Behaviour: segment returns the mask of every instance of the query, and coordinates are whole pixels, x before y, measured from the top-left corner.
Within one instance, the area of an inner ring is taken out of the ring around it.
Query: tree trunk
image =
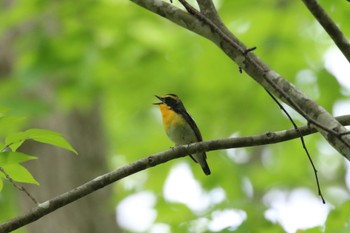
[[[49,115],[35,123],[35,127],[54,130],[62,133],[79,153],[79,155],[74,155],[70,152],[48,145],[32,142],[26,143],[20,148],[23,152],[34,155],[39,156],[39,160],[28,162],[25,165],[39,182],[41,186],[25,185],[26,189],[40,202],[44,201],[73,188],[91,179],[108,171],[106,153],[106,142],[104,136],[103,127],[98,103],[92,103],[93,107],[88,111],[82,111],[74,110],[67,114],[57,109]],[[54,212],[32,224],[27,227],[28,232],[42,233],[63,233],[61,232],[70,233],[120,232],[114,216],[114,207],[110,199],[112,191],[112,188],[106,188],[61,209]],[[0,79],[4,79],[11,76],[16,59],[12,46],[13,41],[20,35],[22,30],[29,30],[27,26],[16,28],[10,30],[0,38]],[[32,201],[26,196],[16,190],[21,198],[22,213],[29,211],[34,205]],[[39,98],[48,98],[47,93],[54,93],[54,89],[47,92],[41,90],[37,90]],[[52,106],[57,106],[57,99],[51,99]],[[44,84],[44,88],[48,87]]]
[[[54,130],[63,133],[68,140],[79,153],[79,155],[75,155],[70,152],[54,147],[33,142],[27,143],[22,147],[23,151],[29,154],[40,156],[39,160],[31,162],[28,168],[40,183],[40,187],[27,186],[31,193],[41,202],[71,189],[97,176],[102,174],[108,170],[106,163],[106,144],[102,128],[99,109],[96,104],[96,107],[85,113],[76,110],[66,115],[59,112],[53,113],[44,120],[37,123],[36,127]],[[97,192],[47,216],[28,226],[29,232],[41,233],[60,233],[64,232],[68,233],[81,232],[87,233],[104,232],[118,232],[118,230],[114,216],[114,208],[110,200],[112,188],[107,188]],[[33,205],[30,199],[23,195],[21,199],[24,207],[24,211],[30,209]]]

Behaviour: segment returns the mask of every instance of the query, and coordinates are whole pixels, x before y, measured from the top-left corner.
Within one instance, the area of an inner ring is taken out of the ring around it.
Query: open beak
[[[152,103],[155,105],[159,105],[163,103],[163,98],[159,96],[155,95],[155,97],[159,99],[161,102],[156,103]]]

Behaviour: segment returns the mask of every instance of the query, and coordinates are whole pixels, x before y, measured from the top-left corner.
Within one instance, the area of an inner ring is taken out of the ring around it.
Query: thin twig
[[[298,104],[296,104],[294,100],[284,93],[284,91],[276,84],[272,81],[270,79],[266,78],[265,80],[272,86],[273,86],[276,91],[277,89],[289,104],[291,106],[308,121],[309,124],[312,124],[317,127],[325,131],[334,135],[335,136],[346,145],[350,148],[350,146],[349,142],[348,142],[341,137],[345,135],[344,132],[340,133],[332,129],[330,129],[311,118],[300,108]],[[345,133],[348,132],[347,130]]]
[[[299,135],[301,142],[303,148],[305,152],[312,167],[315,176],[318,192],[318,194],[321,198],[324,205],[326,203],[321,191],[321,189],[318,176],[317,174],[318,172],[315,166],[307,148],[305,143],[304,138],[302,134],[296,124],[292,118],[286,110],[278,100],[266,89],[265,89],[266,91],[279,107],[285,114],[288,118],[292,124],[294,128]]]
[[[339,28],[328,15],[324,10],[318,3],[316,0],[303,0],[304,3],[309,10],[317,20],[322,26],[335,43],[340,50],[350,63],[350,43],[349,41],[342,32]]]
[[[8,181],[17,189],[25,193],[36,205],[39,204],[33,196],[22,186],[16,184],[16,183],[11,177],[3,168],[3,167],[0,166],[0,172],[2,172],[5,176]]]
[[[16,183],[11,177],[5,170],[4,168],[0,166],[0,172],[2,172],[5,176],[5,177],[14,187],[20,191],[24,192],[35,204],[39,204],[38,203],[34,197],[22,186],[16,184]],[[1,151],[1,152],[5,152],[12,151],[10,147],[11,145],[12,144],[7,144]]]

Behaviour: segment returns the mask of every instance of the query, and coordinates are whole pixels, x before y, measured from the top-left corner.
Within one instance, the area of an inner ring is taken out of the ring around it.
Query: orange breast
[[[164,104],[160,104],[160,109],[162,116],[163,120],[163,124],[166,131],[170,128],[168,127],[172,127],[177,124],[180,123],[180,116],[177,114],[170,108],[166,105]]]
[[[181,145],[191,143],[197,141],[196,135],[195,134],[191,127],[185,120],[182,115],[175,112],[170,108],[164,104],[160,104],[160,108],[162,115],[164,128],[165,128],[166,133],[171,140],[176,144],[174,145]]]

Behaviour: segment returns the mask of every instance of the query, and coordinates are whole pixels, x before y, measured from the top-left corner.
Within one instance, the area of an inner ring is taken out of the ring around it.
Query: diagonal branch
[[[199,6],[200,10],[200,12],[207,16],[210,19],[217,25],[223,25],[223,24],[217,12],[213,2],[212,0],[196,0]]]
[[[253,146],[270,144],[282,142],[300,137],[300,133],[304,136],[317,132],[316,130],[307,126],[299,127],[299,133],[296,129],[291,129],[283,131],[271,132],[254,136],[213,140],[190,144],[191,145],[178,146],[172,149],[149,156],[100,176],[84,184],[69,191],[44,202],[39,205],[26,214],[12,219],[4,223],[0,224],[0,233],[6,233],[17,229],[33,222],[52,212],[92,193],[104,187],[131,175],[174,159],[198,152],[244,147],[249,147]],[[350,115],[336,117],[343,125],[350,125]]]
[[[303,0],[304,3],[309,10],[317,20],[322,26],[335,43],[337,46],[347,59],[350,63],[350,43],[349,41],[342,32],[339,28],[327,14],[321,6],[320,6],[316,0]]]
[[[224,31],[206,16],[191,6],[184,0],[179,0],[189,13],[188,13],[165,2],[158,0],[129,0],[145,8],[170,20],[175,23],[208,39],[215,43],[225,53],[234,61],[238,64],[238,66],[248,74],[256,81],[266,89],[289,105],[300,114],[314,127],[318,130],[329,143],[345,157],[350,161],[350,139],[349,135],[345,136],[346,129],[330,114],[322,107],[310,99],[299,90],[266,64],[254,54],[248,51],[246,46],[227,30]]]
[[[197,0],[200,10],[200,12],[213,22],[219,29],[233,41],[236,40],[236,39],[229,30],[224,24],[221,19],[218,13],[212,0]],[[179,1],[183,3],[185,2],[181,1]]]

